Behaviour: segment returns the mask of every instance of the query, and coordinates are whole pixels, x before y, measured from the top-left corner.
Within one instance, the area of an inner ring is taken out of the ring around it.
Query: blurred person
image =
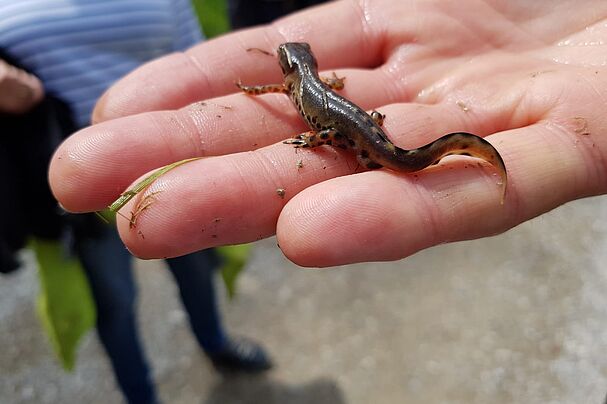
[[[0,48],[0,134],[0,181],[8,190],[0,200],[0,210],[5,213],[0,216],[0,273],[12,272],[20,267],[18,251],[25,246],[30,236],[55,239],[61,236],[63,219],[58,211],[57,204],[49,189],[46,174],[48,163],[55,149],[68,134],[76,129],[72,122],[68,105],[56,98],[44,93],[42,83],[34,76],[23,70],[18,63]]]
[[[0,0],[0,47],[5,55],[0,62],[0,113],[11,119],[35,110],[40,100],[52,97],[64,102],[69,112],[62,111],[62,117],[68,116],[76,129],[90,124],[92,110],[98,97],[121,76],[146,61],[164,54],[182,50],[203,40],[199,25],[189,0],[160,0],[153,2],[138,0],[93,1],[89,0]],[[121,242],[115,230],[88,218],[73,226],[74,249],[86,272],[97,308],[97,333],[110,359],[119,386],[129,403],[154,403],[157,398],[136,326],[136,290],[132,268],[132,258]],[[176,258],[168,259],[167,264],[179,287],[181,299],[189,316],[190,324],[200,346],[216,368],[254,372],[265,371],[271,367],[271,361],[263,348],[250,340],[230,338],[223,328],[218,311],[213,280],[220,259],[212,248]],[[6,247],[7,267],[18,265],[9,256],[14,247]],[[2,159],[11,152],[9,143],[3,143]],[[49,161],[51,152],[46,151],[43,165]],[[3,137],[16,136],[2,128]],[[44,173],[38,172],[38,183],[45,180]],[[119,164],[129,165],[128,158],[123,158]]]

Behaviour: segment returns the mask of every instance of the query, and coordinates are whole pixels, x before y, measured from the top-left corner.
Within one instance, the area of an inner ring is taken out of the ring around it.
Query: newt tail
[[[504,202],[507,180],[507,172],[502,158],[495,148],[487,141],[481,137],[465,132],[456,132],[445,135],[438,139],[426,145],[416,149],[410,150],[405,150],[394,146],[394,158],[382,161],[386,167],[395,170],[405,172],[413,172],[421,170],[431,165],[436,164],[443,158],[450,155],[463,155],[482,159],[494,166],[500,174],[501,179],[502,195],[501,202]]]

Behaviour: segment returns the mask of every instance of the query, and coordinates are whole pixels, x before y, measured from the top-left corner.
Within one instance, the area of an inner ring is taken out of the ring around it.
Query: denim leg
[[[222,326],[217,304],[214,286],[214,275],[219,264],[219,257],[214,249],[207,249],[176,258],[166,259],[171,271],[179,287],[181,298],[189,317],[191,327],[202,349],[208,354],[217,352],[225,346],[227,339]]]
[[[93,295],[97,308],[97,332],[111,362],[118,384],[129,403],[152,403],[157,401],[148,366],[139,339],[136,318],[136,287],[133,277],[131,256],[126,249],[114,229],[109,227],[98,236],[78,239],[76,245],[76,250],[89,280]]]

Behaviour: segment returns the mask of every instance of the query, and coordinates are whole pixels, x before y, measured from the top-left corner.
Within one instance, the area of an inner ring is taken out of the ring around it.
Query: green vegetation
[[[51,241],[35,239],[30,242],[30,247],[35,252],[39,265],[40,291],[37,302],[37,312],[64,369],[70,371],[74,368],[77,349],[80,340],[95,324],[96,312],[90,289],[82,268],[76,258],[66,256],[66,251],[60,241]]]
[[[251,244],[241,244],[243,245],[226,246],[217,248],[218,254],[222,257],[223,261],[220,272],[229,297],[231,299],[236,295],[236,282],[240,273],[246,264],[250,255],[251,248]]]
[[[229,21],[227,4],[226,0],[193,0],[194,7],[196,11],[204,32],[207,38],[212,38],[230,30],[230,25]]]

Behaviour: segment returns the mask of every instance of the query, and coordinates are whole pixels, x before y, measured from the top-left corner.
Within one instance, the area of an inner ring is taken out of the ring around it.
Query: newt
[[[278,59],[284,78],[284,83],[258,86],[246,86],[238,81],[237,86],[247,94],[256,95],[267,93],[282,93],[289,95],[304,120],[312,130],[298,135],[282,142],[300,148],[311,148],[327,145],[355,151],[359,164],[369,169],[376,169],[384,167],[401,172],[415,172],[437,163],[444,157],[450,155],[464,155],[482,159],[494,166],[500,173],[502,180],[502,204],[504,199],[507,181],[507,172],[502,158],[497,150],[487,141],[481,137],[468,132],[456,132],[447,134],[424,146],[410,150],[399,148],[390,141],[381,127],[385,116],[376,111],[368,113],[334,91],[344,88],[343,79],[334,74],[332,78],[320,78],[318,71],[318,64],[308,43],[283,43],[278,48]]]

